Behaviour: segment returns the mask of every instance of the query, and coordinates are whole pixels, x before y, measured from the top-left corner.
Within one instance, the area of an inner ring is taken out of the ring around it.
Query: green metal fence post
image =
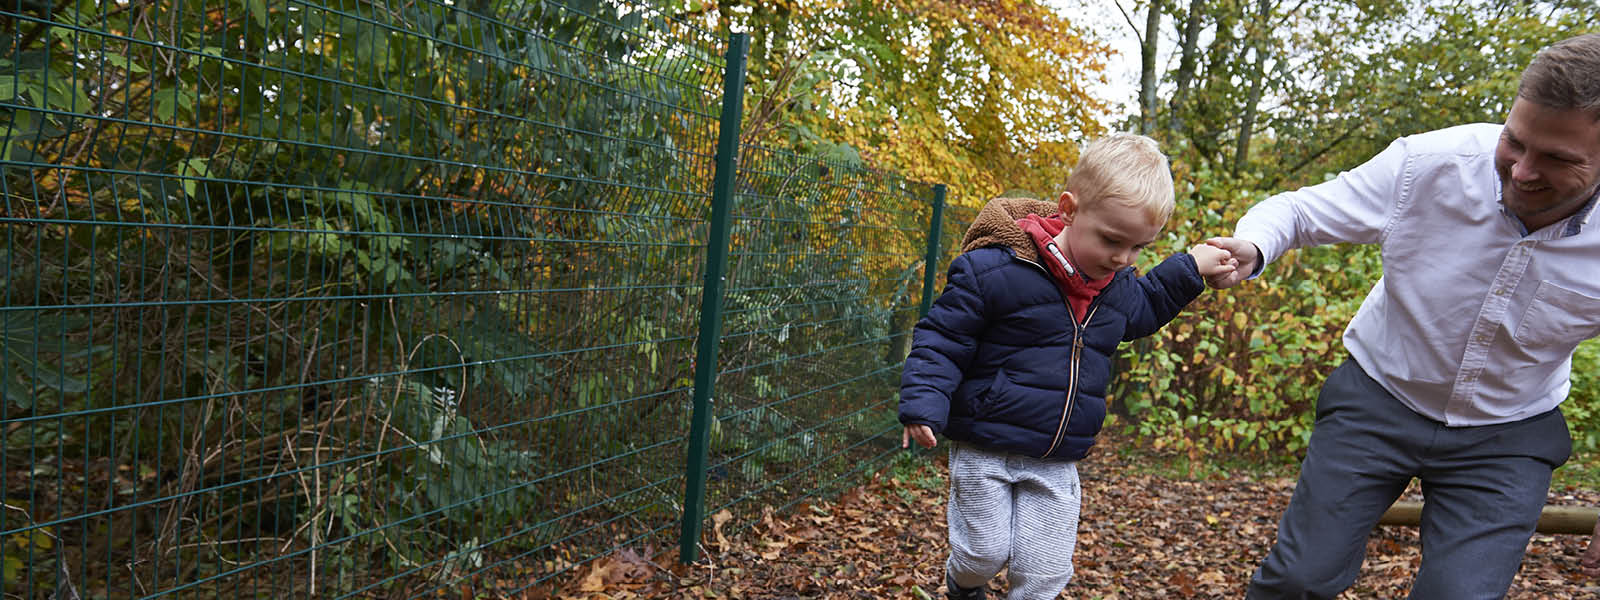
[[[944,211],[947,188],[943,183],[934,186],[933,212],[930,225],[925,263],[924,284],[919,317],[925,317],[930,309],[939,261],[940,253],[940,240],[942,232],[942,216]]]
[[[703,519],[709,435],[713,415],[712,402],[715,380],[730,231],[731,208],[736,171],[749,36],[746,32],[730,34],[724,77],[724,94],[716,153],[709,240],[707,244],[700,324],[697,341],[692,419],[688,445],[686,484],[680,544],[680,561],[687,564],[696,560]]]

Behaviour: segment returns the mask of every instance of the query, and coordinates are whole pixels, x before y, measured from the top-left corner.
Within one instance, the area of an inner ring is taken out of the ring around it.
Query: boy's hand
[[[1235,259],[1235,269],[1230,272],[1206,278],[1207,284],[1216,289],[1223,289],[1231,287],[1241,282],[1253,274],[1260,259],[1260,250],[1252,243],[1242,239],[1230,237],[1215,237],[1207,240],[1205,244],[1228,251]]]
[[[930,427],[926,425],[917,424],[905,425],[902,442],[902,448],[909,448],[909,442],[914,439],[919,445],[925,448],[932,448],[936,446],[936,439]]]
[[[1195,259],[1199,274],[1213,287],[1217,287],[1213,281],[1222,281],[1237,271],[1239,261],[1226,249],[1206,244],[1200,244],[1191,248],[1189,252]]]

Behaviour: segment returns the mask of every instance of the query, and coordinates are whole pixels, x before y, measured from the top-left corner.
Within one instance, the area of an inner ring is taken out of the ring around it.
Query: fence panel
[[[742,146],[733,215],[732,242],[710,451],[707,513],[730,510],[740,518],[731,527],[748,524],[763,506],[781,510],[812,495],[829,493],[881,465],[899,446],[895,393],[908,330],[916,318],[922,290],[921,268],[933,196],[932,187],[871,169],[800,156],[756,145]]]
[[[411,597],[446,594],[511,595],[564,578],[609,552],[664,552],[679,531],[683,494],[726,41],[641,5],[611,0],[524,1],[206,0],[136,3],[70,0],[0,6],[0,179],[3,269],[0,273],[0,491],[0,549],[6,597]],[[709,509],[750,516],[841,488],[897,451],[894,386],[920,299],[932,187],[869,168],[748,145],[739,150],[708,466]],[[969,219],[953,208],[944,219],[939,278]]]
[[[675,533],[682,490],[682,459],[722,60],[722,38],[663,18],[648,7],[606,2],[403,2],[276,0],[122,3],[83,1],[8,4],[0,68],[0,180],[4,195],[4,276],[0,480],[6,504],[0,534],[7,597],[409,597],[463,584],[503,594],[556,576],[600,551]]]

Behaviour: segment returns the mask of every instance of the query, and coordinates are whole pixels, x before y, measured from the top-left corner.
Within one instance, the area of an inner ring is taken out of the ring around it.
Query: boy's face
[[[1071,227],[1064,231],[1066,251],[1070,260],[1088,278],[1098,280],[1132,264],[1141,250],[1154,241],[1162,228],[1163,223],[1153,223],[1144,211],[1123,205],[1115,200],[1102,201],[1087,209],[1079,210],[1076,197],[1070,192],[1062,194],[1059,202],[1063,217]]]

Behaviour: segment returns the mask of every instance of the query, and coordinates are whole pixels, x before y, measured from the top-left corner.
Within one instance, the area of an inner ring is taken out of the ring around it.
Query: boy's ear
[[[1058,199],[1058,209],[1062,218],[1067,224],[1071,224],[1077,208],[1077,198],[1072,192],[1068,191],[1062,193]]]

